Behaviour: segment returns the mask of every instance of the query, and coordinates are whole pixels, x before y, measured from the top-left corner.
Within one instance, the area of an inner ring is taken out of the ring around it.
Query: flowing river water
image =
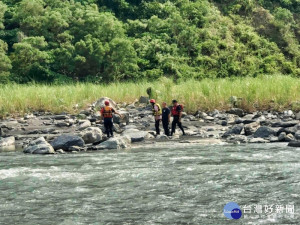
[[[60,155],[26,155],[21,152],[0,152],[0,224],[44,225],[85,224],[190,224],[300,224],[300,148],[291,148],[283,144],[221,145],[192,146],[188,145],[171,145],[160,148],[137,148],[124,151],[102,151]],[[232,221],[224,216],[223,209],[227,202],[236,202],[241,208],[243,214],[239,220]],[[255,207],[262,206],[262,212],[255,212]],[[294,207],[294,213],[290,210]]]

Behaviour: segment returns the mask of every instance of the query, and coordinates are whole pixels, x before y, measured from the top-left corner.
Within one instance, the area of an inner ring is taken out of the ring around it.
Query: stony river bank
[[[217,110],[207,113],[199,111],[193,115],[183,113],[182,123],[186,131],[187,136],[181,136],[181,132],[178,128],[174,136],[170,137],[163,135],[155,136],[154,123],[151,108],[147,103],[147,98],[141,96],[140,100],[130,104],[117,104],[110,99],[111,105],[117,109],[123,117],[121,118],[117,115],[114,116],[114,123],[115,137],[108,140],[104,134],[104,127],[100,118],[99,109],[107,98],[101,98],[87,109],[75,115],[64,113],[58,115],[44,112],[38,112],[24,116],[23,118],[10,118],[0,121],[0,149],[7,151],[9,150],[22,149],[24,153],[39,154],[52,154],[75,153],[82,151],[91,151],[109,149],[124,149],[139,146],[149,146],[172,143],[197,144],[226,144],[283,142],[292,147],[300,147],[300,112],[294,112],[290,110],[282,112],[257,112],[249,114],[238,108],[234,108],[225,112],[221,112]],[[162,125],[161,127],[161,133],[163,133]]]

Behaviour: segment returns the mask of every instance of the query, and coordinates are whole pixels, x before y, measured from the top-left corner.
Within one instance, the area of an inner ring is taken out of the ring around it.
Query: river
[[[60,155],[26,155],[21,152],[0,152],[0,224],[10,225],[15,224],[29,225],[78,224],[189,224],[260,224],[299,224],[300,202],[300,148],[290,148],[283,144],[226,145],[188,146],[172,145],[168,147],[158,148],[140,148],[123,151],[102,151]],[[243,215],[239,220],[232,221],[224,216],[223,209],[227,202],[236,202],[241,208]],[[263,206],[261,213],[254,212],[255,205]],[[284,212],[276,211],[280,206],[284,207]],[[265,211],[265,207],[273,208],[273,211]],[[294,206],[294,212],[286,210]]]

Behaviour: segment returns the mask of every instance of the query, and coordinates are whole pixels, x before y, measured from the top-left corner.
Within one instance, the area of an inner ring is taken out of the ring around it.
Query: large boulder
[[[83,147],[84,145],[84,141],[81,137],[74,135],[62,135],[54,139],[51,143],[51,144],[55,150],[61,149],[65,151],[69,151],[69,148],[73,146]]]
[[[95,146],[96,151],[97,150],[112,149],[122,149],[131,147],[131,138],[130,138],[127,136],[120,136],[122,137],[117,137],[111,138],[106,141],[105,141],[100,144]]]
[[[130,137],[132,142],[138,142],[143,141],[152,137],[152,135],[145,131],[141,131],[136,129],[127,129],[129,130],[125,130],[122,135],[125,136],[126,136]]]
[[[225,132],[222,136],[224,138],[226,138],[232,135],[237,135],[241,134],[242,130],[243,130],[244,126],[243,124],[236,124],[238,125],[234,125],[232,128]]]
[[[293,147],[300,147],[300,141],[293,141],[289,142],[288,146]]]
[[[266,138],[272,135],[276,136],[274,135],[276,135],[276,131],[271,128],[266,126],[261,126],[263,127],[259,127],[254,134],[254,138]]]
[[[23,152],[25,153],[34,154],[54,154],[55,152],[53,148],[44,138],[45,137],[41,137],[37,139],[30,142],[28,146],[25,148]]]
[[[254,134],[259,127],[260,127],[260,123],[258,122],[252,122],[254,123],[246,124],[244,127],[245,135],[249,136],[250,135]]]
[[[96,143],[101,141],[102,139],[102,130],[100,128],[94,127],[88,127],[80,133],[80,135],[86,144],[92,143]]]
[[[99,99],[93,104],[96,109],[99,109],[105,106],[104,102],[107,101],[111,102],[110,103],[110,106],[116,109],[117,109],[117,104],[111,99],[107,97],[103,97]]]
[[[2,138],[0,137],[1,138],[0,141],[0,147],[3,147],[15,145],[15,137],[11,136],[11,137]]]

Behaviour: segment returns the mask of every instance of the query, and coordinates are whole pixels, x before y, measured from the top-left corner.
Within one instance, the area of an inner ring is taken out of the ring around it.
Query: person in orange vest
[[[183,108],[183,106],[178,104],[177,100],[174,100],[172,101],[173,105],[171,113],[173,117],[172,125],[171,136],[172,136],[174,132],[175,134],[176,125],[178,124],[179,127],[183,133],[184,136],[185,134],[185,132],[183,128],[181,123],[181,119]]]
[[[110,104],[109,101],[105,101],[105,106],[100,110],[102,118],[103,116],[105,130],[108,138],[111,136],[112,138],[113,136],[113,113],[119,115],[121,117],[122,117],[121,114],[120,114],[116,111],[110,106],[108,105]]]
[[[160,135],[159,122],[160,124],[162,112],[161,106],[157,103],[156,103],[155,99],[151,99],[150,102],[152,106],[152,109],[155,121],[156,134],[159,135]]]

